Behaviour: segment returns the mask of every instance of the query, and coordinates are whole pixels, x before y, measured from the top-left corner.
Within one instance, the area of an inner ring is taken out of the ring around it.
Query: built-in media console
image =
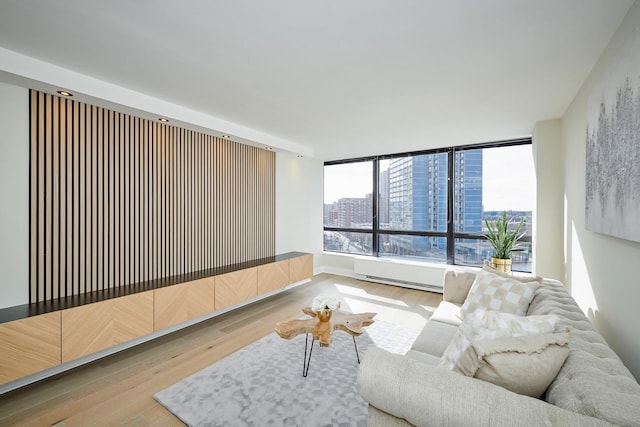
[[[207,319],[304,282],[313,276],[313,259],[311,254],[295,252],[195,273],[89,293],[55,300],[0,309],[0,394],[14,389]]]

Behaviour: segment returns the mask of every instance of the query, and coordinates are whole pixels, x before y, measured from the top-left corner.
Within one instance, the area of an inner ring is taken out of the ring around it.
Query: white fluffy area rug
[[[366,426],[368,408],[358,393],[356,385],[358,366],[352,336],[342,331],[335,331],[330,347],[321,347],[315,342],[307,378],[302,376],[305,341],[305,334],[290,340],[282,339],[274,332],[191,376],[156,394],[155,399],[181,420],[191,426]],[[403,354],[408,351],[418,335],[418,330],[401,328],[391,323],[377,320],[356,339],[361,359],[369,348],[375,346],[394,353]]]

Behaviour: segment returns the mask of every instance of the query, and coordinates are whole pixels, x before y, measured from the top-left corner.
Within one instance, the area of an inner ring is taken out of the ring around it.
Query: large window
[[[467,149],[459,149],[454,152],[454,201],[453,205],[454,219],[454,263],[465,265],[480,265],[483,261],[491,258],[494,249],[487,240],[476,235],[486,232],[485,220],[497,220],[506,210],[508,218],[515,224],[524,218],[523,230],[525,235],[518,246],[518,250],[512,253],[513,270],[530,272],[532,268],[532,213],[535,196],[535,177],[531,144]]]
[[[485,221],[494,219],[504,211],[515,223],[524,217],[526,234],[517,252],[512,253],[514,271],[531,271],[531,225],[535,183],[530,139],[498,143],[445,149],[325,163],[324,248],[327,251],[421,260],[451,264],[478,265],[492,256],[491,246],[482,235],[486,230]]]
[[[325,175],[324,198],[324,250],[329,251],[373,255],[373,232],[372,234],[374,213],[373,200],[373,174],[374,160],[365,160],[338,164],[326,164],[324,170]],[[370,232],[360,232],[360,230],[370,230]]]

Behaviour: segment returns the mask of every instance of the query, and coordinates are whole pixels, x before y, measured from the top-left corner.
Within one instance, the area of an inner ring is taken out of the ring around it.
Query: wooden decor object
[[[0,385],[17,379],[60,364],[61,358],[60,313],[56,312],[0,324]]]
[[[229,306],[234,305],[257,296],[257,267],[241,270],[235,272],[223,274],[215,277],[215,309],[218,310]]]
[[[316,316],[316,312],[309,307],[305,307],[302,311],[313,318],[309,319],[284,321],[277,324],[275,330],[279,336],[286,339],[290,339],[300,334],[307,333],[312,333],[321,345],[327,346],[331,343],[332,333],[335,330],[341,330],[353,336],[360,336],[363,332],[362,328],[370,325],[374,322],[373,318],[377,313],[368,312],[355,314],[345,313],[339,310],[334,310],[330,320],[322,323]]]
[[[290,266],[289,265],[289,259],[277,262],[260,266],[257,267],[257,273],[258,295],[260,295],[280,289],[290,284],[289,273]]]
[[[309,278],[313,277],[313,256],[310,254],[299,257],[290,260],[290,282],[293,283]]]

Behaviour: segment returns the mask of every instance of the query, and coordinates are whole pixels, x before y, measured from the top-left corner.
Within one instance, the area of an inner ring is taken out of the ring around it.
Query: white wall
[[[563,281],[564,275],[563,228],[563,163],[562,140],[562,120],[556,119],[537,123],[534,129],[532,144],[536,178],[536,203],[534,219],[534,274]]]
[[[28,176],[29,166],[29,115],[28,90],[0,82],[0,252],[0,308],[29,303],[28,291],[29,287],[28,280],[29,192]]]
[[[564,180],[566,212],[565,231],[566,258],[565,281],[570,287],[574,297],[588,316],[636,378],[640,380],[640,334],[637,329],[640,319],[640,244],[592,232],[585,229],[585,174],[587,101],[591,91],[620,49],[635,31],[640,31],[640,1],[636,1],[601,57],[563,117]],[[631,73],[638,73],[638,70],[627,70]]]
[[[320,265],[323,245],[322,239],[323,193],[323,162],[316,159],[301,157],[285,152],[276,152],[276,254],[294,251],[310,252],[314,254],[314,265],[316,269]]]

